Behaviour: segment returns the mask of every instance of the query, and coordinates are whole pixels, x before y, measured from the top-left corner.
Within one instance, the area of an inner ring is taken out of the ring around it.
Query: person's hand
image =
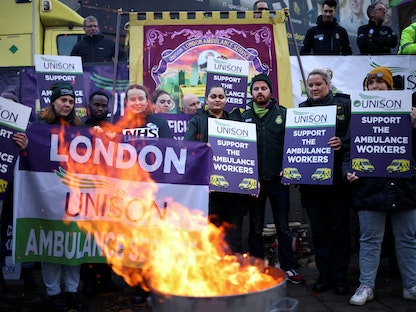
[[[342,142],[340,138],[338,137],[333,137],[328,141],[328,145],[334,149],[335,150],[339,150],[341,147],[342,146]]]
[[[20,150],[24,150],[27,147],[28,143],[28,138],[26,134],[27,133],[20,132],[14,133],[12,138],[16,144],[19,148]]]
[[[347,174],[347,178],[348,182],[352,183],[358,181],[359,179],[359,178],[354,171],[353,173],[348,172]]]
[[[290,183],[286,182],[285,183],[281,183],[286,186],[290,186]],[[280,177],[283,177],[283,172],[282,170],[279,174]]]

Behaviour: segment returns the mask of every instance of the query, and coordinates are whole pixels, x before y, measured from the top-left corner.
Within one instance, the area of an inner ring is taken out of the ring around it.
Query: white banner
[[[333,73],[332,84],[332,89],[337,92],[349,94],[354,90],[363,90],[363,83],[366,76],[374,67],[381,66],[387,66],[392,70],[393,76],[398,75],[404,84],[402,88],[416,92],[416,55],[399,55],[361,56],[356,55],[350,56],[317,56],[309,55],[307,56],[301,56],[301,60],[306,80],[309,73],[316,68],[327,68],[331,69]],[[299,104],[307,99],[306,90],[303,85],[302,77],[298,60],[296,56],[290,56],[292,84],[293,88],[293,106],[297,108]],[[282,103],[285,107],[290,107],[290,103]]]

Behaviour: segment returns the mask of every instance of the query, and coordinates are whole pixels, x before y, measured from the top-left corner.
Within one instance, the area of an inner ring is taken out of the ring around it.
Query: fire
[[[255,260],[247,255],[235,255],[231,254],[224,240],[224,231],[208,222],[207,218],[201,211],[189,209],[169,200],[164,203],[157,202],[156,195],[159,186],[151,179],[150,174],[137,164],[125,170],[116,169],[97,164],[98,160],[92,156],[91,160],[82,163],[69,160],[63,165],[64,169],[56,171],[62,176],[62,181],[71,189],[67,199],[66,208],[71,215],[80,217],[77,222],[79,228],[93,236],[115,272],[123,277],[128,284],[132,286],[140,284],[143,288],[156,290],[168,294],[200,297],[239,294],[262,290],[272,287],[281,282],[268,274],[263,261]],[[104,146],[118,145],[113,135],[108,136],[105,131],[90,130],[94,133],[93,140]],[[59,150],[67,153],[69,146],[60,140]],[[77,146],[79,158],[87,153]]]

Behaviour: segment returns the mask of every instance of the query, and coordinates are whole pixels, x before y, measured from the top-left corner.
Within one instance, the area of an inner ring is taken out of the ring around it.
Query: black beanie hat
[[[75,100],[75,94],[71,84],[59,82],[54,84],[51,87],[52,92],[51,97],[51,103],[52,103],[61,96],[68,95],[74,98]]]
[[[257,81],[262,81],[266,82],[270,90],[270,94],[271,93],[273,92],[272,83],[270,79],[267,75],[262,73],[262,74],[257,75],[252,78],[250,87],[250,91],[251,95],[252,93],[253,84]]]

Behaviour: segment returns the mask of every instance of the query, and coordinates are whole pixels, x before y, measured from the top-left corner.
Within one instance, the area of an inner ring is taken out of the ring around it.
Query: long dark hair
[[[69,115],[66,117],[61,118],[60,116],[57,116],[52,102],[47,108],[40,113],[40,119],[44,121],[45,123],[50,124],[63,123],[67,123],[70,125],[77,126],[81,126],[82,122],[80,118],[76,115],[75,106],[73,108]]]

